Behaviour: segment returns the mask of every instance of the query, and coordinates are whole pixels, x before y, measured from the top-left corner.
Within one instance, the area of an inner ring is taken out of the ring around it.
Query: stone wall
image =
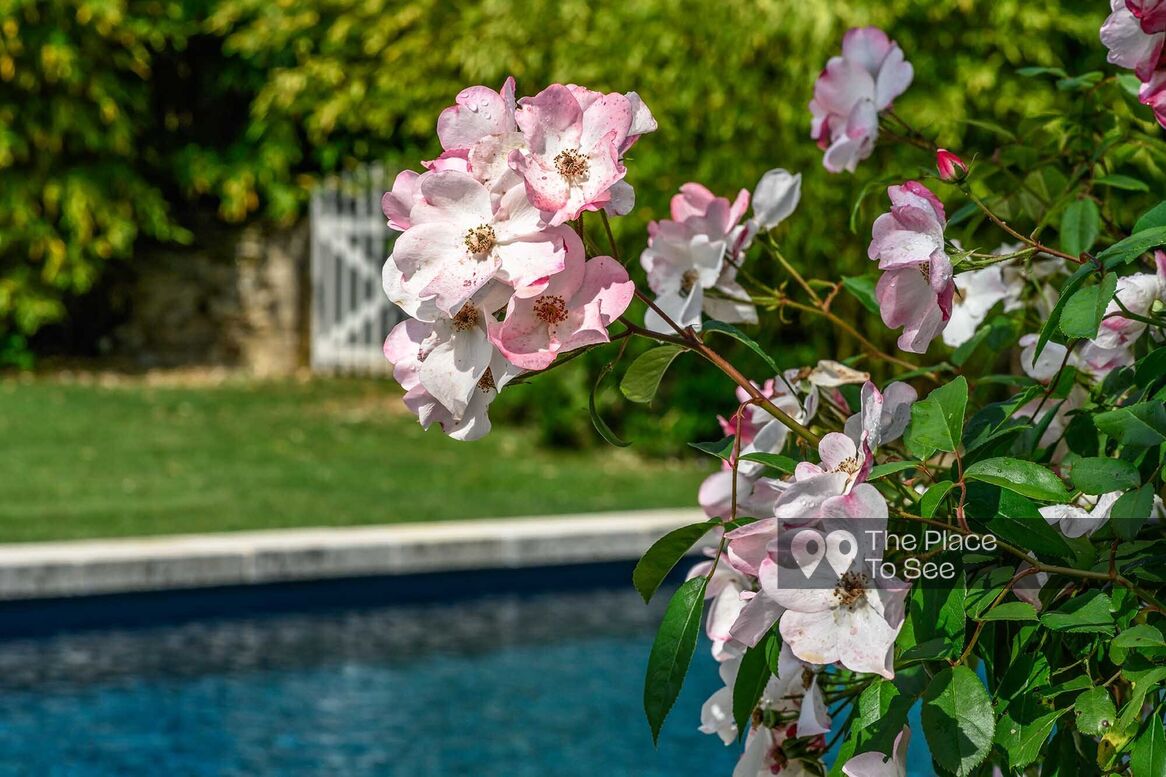
[[[211,223],[196,231],[196,244],[190,247],[157,246],[141,248],[133,258],[134,272],[117,293],[124,301],[126,320],[112,333],[112,353],[143,368],[201,365],[235,367],[262,376],[286,375],[305,365],[308,359],[309,231],[306,218],[290,229],[258,224],[234,228]]]

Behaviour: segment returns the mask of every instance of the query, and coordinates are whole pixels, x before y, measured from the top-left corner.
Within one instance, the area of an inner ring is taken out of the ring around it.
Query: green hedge
[[[779,165],[805,174],[802,208],[783,230],[786,253],[797,261],[831,262],[834,275],[862,271],[862,239],[839,240],[852,201],[893,155],[918,153],[884,146],[856,175],[829,176],[821,167],[821,153],[807,135],[813,81],[849,26],[874,23],[887,29],[916,68],[915,83],[895,108],[957,149],[967,132],[985,132],[961,121],[970,115],[1008,124],[1050,97],[1014,71],[1024,65],[1063,65],[1073,73],[1105,65],[1097,31],[1108,10],[1095,0],[1049,4],[1007,0],[841,0],[829,4],[771,0],[647,0],[613,3],[590,0],[415,0],[148,0],[0,0],[0,100],[0,331],[29,333],[63,315],[66,296],[88,289],[109,259],[128,257],[138,240],[194,240],[180,217],[190,205],[214,209],[226,221],[260,217],[288,221],[300,214],[315,175],[373,160],[404,166],[436,155],[435,116],[468,83],[498,84],[511,73],[528,95],[551,81],[578,82],[597,89],[639,92],[657,116],[661,130],[637,144],[627,165],[640,208],[615,224],[623,252],[641,251],[646,220],[664,215],[670,195],[686,180],[700,180],[722,194],[753,185],[764,170]],[[574,410],[586,397],[586,376],[563,374],[561,389],[513,392],[556,405],[534,410],[560,440],[590,437]],[[830,332],[791,329],[762,338],[790,365],[841,347]],[[711,413],[722,387],[696,387]],[[690,422],[667,415],[653,430]],[[872,197],[860,232],[882,204]]]

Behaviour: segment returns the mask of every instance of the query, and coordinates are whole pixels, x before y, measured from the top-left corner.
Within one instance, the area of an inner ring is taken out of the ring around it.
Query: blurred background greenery
[[[378,160],[394,170],[437,155],[434,119],[462,87],[480,82],[496,87],[511,73],[526,95],[555,80],[603,90],[639,92],[658,118],[660,130],[638,143],[627,163],[638,209],[614,225],[624,254],[639,254],[647,220],[665,215],[669,196],[685,181],[699,180],[723,195],[752,187],[764,171],[778,165],[804,174],[802,208],[781,230],[785,253],[824,278],[865,272],[865,234],[883,199],[870,198],[852,236],[845,232],[852,201],[878,176],[932,165],[917,149],[883,144],[856,175],[827,175],[807,130],[813,81],[849,26],[872,24],[885,28],[915,66],[915,81],[895,110],[957,150],[975,137],[991,147],[992,131],[963,121],[971,116],[1011,127],[1057,97],[1014,72],[1025,65],[1062,66],[1075,73],[1105,67],[1097,32],[1108,10],[1100,0],[1034,3],[1023,0],[844,0],[823,4],[781,0],[639,0],[619,3],[596,0],[0,0],[0,361],[27,365],[54,326],[92,327],[82,312],[103,305],[101,278],[113,262],[133,271],[143,246],[198,244],[208,213],[221,222],[297,222],[319,177]],[[714,414],[728,410],[729,386],[712,373],[665,392],[650,413],[605,405],[615,424],[648,451],[675,452],[678,440],[715,436]],[[595,440],[584,409],[601,355],[594,355],[586,369],[565,369],[502,396],[500,415],[537,422],[545,440],[573,445]],[[854,352],[854,346],[822,326],[770,328],[758,336],[786,366]],[[837,309],[846,316],[861,314],[849,299]]]

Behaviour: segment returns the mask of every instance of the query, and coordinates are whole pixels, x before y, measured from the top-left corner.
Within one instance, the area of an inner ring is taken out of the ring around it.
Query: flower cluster
[[[648,285],[656,295],[655,306],[669,321],[652,308],[646,313],[645,324],[652,331],[672,333],[674,324],[699,330],[703,313],[717,320],[732,323],[758,323],[757,311],[747,292],[736,279],[746,251],[756,235],[773,229],[796,209],[800,196],[801,176],[776,168],[763,176],[752,195],[753,217],[742,222],[750,203],[750,193],[742,188],[733,201],[716,196],[701,184],[693,182],[683,185],[671,202],[670,219],[650,222],[648,246],[641,255],[641,263],[647,275]]]
[[[911,64],[905,61],[902,49],[876,26],[848,30],[843,39],[841,56],[832,57],[815,83],[814,96],[809,105],[813,118],[811,135],[825,152],[823,163],[829,172],[855,171],[859,163],[871,155],[879,133],[879,113],[891,107],[893,101],[905,91],[912,81],[914,74]]]
[[[573,85],[553,84],[534,96],[515,100],[513,79],[508,79],[499,92],[480,85],[463,90],[437,120],[437,134],[444,152],[422,172],[402,171],[381,203],[390,227],[400,232],[382,275],[387,296],[411,317],[390,332],[384,348],[409,407],[425,427],[437,422],[452,438],[474,440],[489,431],[488,406],[503,387],[522,372],[546,369],[560,353],[608,341],[607,326],[625,312],[635,290],[624,267],[608,256],[588,257],[579,234],[567,224],[589,211],[629,212],[635,199],[621,158],[637,139],[657,126],[637,94],[603,94]]]
[[[1162,0],[1111,0],[1111,13],[1100,30],[1101,40],[1109,50],[1108,62],[1133,70],[1142,85],[1139,92],[1139,101],[1152,108],[1159,123],[1166,127],[1166,64],[1163,60],[1163,46],[1166,41],[1166,3]]]
[[[836,664],[852,671],[893,677],[892,647],[903,621],[907,586],[895,578],[872,579],[859,559],[837,572],[832,587],[802,588],[780,584],[780,569],[790,570],[782,552],[796,532],[827,520],[862,521],[863,528],[876,531],[887,524],[888,504],[880,492],[866,481],[879,446],[895,442],[905,431],[917,393],[909,385],[895,382],[880,392],[865,374],[829,360],[812,369],[791,370],[758,387],[773,403],[807,423],[824,402],[834,415],[849,411],[837,387],[862,381],[860,410],[846,418],[844,433],[830,432],[820,440],[818,463],[801,462],[788,479],[765,477],[763,468],[744,459],[730,461],[727,469],[711,476],[701,488],[701,503],[708,514],[730,519],[737,509],[758,519],[725,532],[722,555],[694,566],[689,576],[712,575],[705,594],[711,601],[705,628],[726,685],[707,701],[702,711],[701,731],[718,734],[728,745],[738,734],[731,714],[733,684],[744,650],[757,645],[777,625],[782,638],[782,663],[763,695],[735,777],[777,773],[804,758],[815,759],[821,755],[818,738],[831,728],[816,680],[825,667]],[[725,432],[739,435],[740,456],[783,449],[787,432],[771,415],[763,414],[738,393],[742,406],[731,419],[720,419]],[[736,501],[729,493],[736,475]]]

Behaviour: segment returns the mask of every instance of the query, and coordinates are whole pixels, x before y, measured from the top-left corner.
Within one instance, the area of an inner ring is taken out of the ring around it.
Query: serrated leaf
[[[645,352],[635,359],[621,380],[620,390],[628,400],[639,403],[650,403],[657,392],[662,378],[674,359],[687,349],[676,345],[663,345]]]
[[[761,357],[773,374],[779,374],[783,372],[772,357],[764,351],[759,344],[735,326],[717,320],[709,320],[702,325],[702,333],[719,332],[734,338],[745,345],[756,354]]]
[[[657,743],[663,723],[679,695],[696,646],[703,607],[706,579],[702,576],[687,581],[677,590],[670,601],[650,652],[644,687],[644,708],[652,733],[653,741]]]
[[[1166,734],[1160,710],[1149,716],[1145,730],[1135,739],[1131,751],[1131,767],[1133,777],[1160,777],[1166,773]]]
[[[929,457],[937,451],[953,452],[958,447],[961,437],[968,396],[968,385],[965,377],[961,376],[934,390],[924,399],[911,406],[911,420],[904,437],[907,447],[913,454],[922,459]]]
[[[995,740],[1007,754],[1010,768],[1016,770],[1022,769],[1037,760],[1042,755],[1045,743],[1057,722],[1068,710],[1048,712],[1046,708],[1041,706],[1033,694],[1024,694],[1016,703],[1012,704],[998,722]]]
[[[1113,646],[1123,648],[1143,648],[1166,647],[1166,637],[1158,627],[1150,624],[1138,624],[1122,631],[1112,642]]]
[[[1140,485],[1140,477],[1136,468],[1129,461],[1103,457],[1091,457],[1074,460],[1070,473],[1070,479],[1075,487],[1085,493],[1095,495],[1136,488]]]
[[[1117,536],[1125,540],[1133,540],[1149,518],[1153,508],[1155,494],[1153,484],[1148,483],[1136,490],[1128,492],[1119,497],[1110,509],[1110,524]]]
[[[1108,273],[1098,285],[1078,289],[1064,307],[1059,323],[1061,331],[1067,336],[1073,338],[1091,338],[1095,337],[1109,302],[1113,299],[1118,278],[1115,273]]]
[[[1099,252],[1096,257],[1108,270],[1130,262],[1150,249],[1166,244],[1166,226],[1157,226],[1139,231]]]
[[[1100,736],[1107,732],[1113,725],[1118,715],[1113,701],[1107,689],[1102,687],[1093,687],[1078,696],[1074,704],[1074,711],[1078,729],[1092,736]]]
[[[1062,249],[1073,256],[1078,256],[1092,248],[1099,234],[1100,228],[1100,212],[1095,202],[1090,199],[1079,199],[1069,204],[1063,213],[1060,228],[1060,240]]]
[[[991,746],[995,729],[995,719],[991,700],[982,682],[971,669],[961,665],[944,669],[933,678],[923,698],[922,721],[924,732],[934,760],[943,768],[959,777],[969,777],[986,757]]]
[[[1040,331],[1033,358],[1034,360],[1040,356],[1052,335],[1057,330],[1061,316],[1067,302],[1095,269],[1092,264],[1086,263],[1080,267],[1065,281],[1060,290],[1060,296]]]
[[[671,531],[655,542],[644,554],[637,563],[632,574],[633,585],[647,604],[667,576],[676,565],[701,538],[721,522],[714,519],[708,521],[687,525]]]
[[[1112,634],[1114,630],[1114,620],[1112,612],[1112,602],[1106,594],[1096,591],[1091,591],[1068,600],[1055,611],[1044,613],[1041,617],[1042,624],[1055,631],[1061,631],[1069,633],[1097,633]]]
[[[1010,491],[997,491],[998,499],[992,506],[992,516],[982,522],[988,531],[1005,541],[1032,551],[1041,556],[1051,556],[1063,559],[1073,557],[1073,553],[1060,531],[1050,526],[1040,513],[1036,505],[1024,497]]]
[[[1150,401],[1135,404],[1100,413],[1094,416],[1094,423],[1098,429],[1125,445],[1149,447],[1166,442],[1166,406],[1161,402]]]
[[[965,479],[988,483],[1030,498],[1053,502],[1067,502],[1072,496],[1057,476],[1047,468],[1034,462],[1008,457],[997,457],[976,462],[965,469]]]

